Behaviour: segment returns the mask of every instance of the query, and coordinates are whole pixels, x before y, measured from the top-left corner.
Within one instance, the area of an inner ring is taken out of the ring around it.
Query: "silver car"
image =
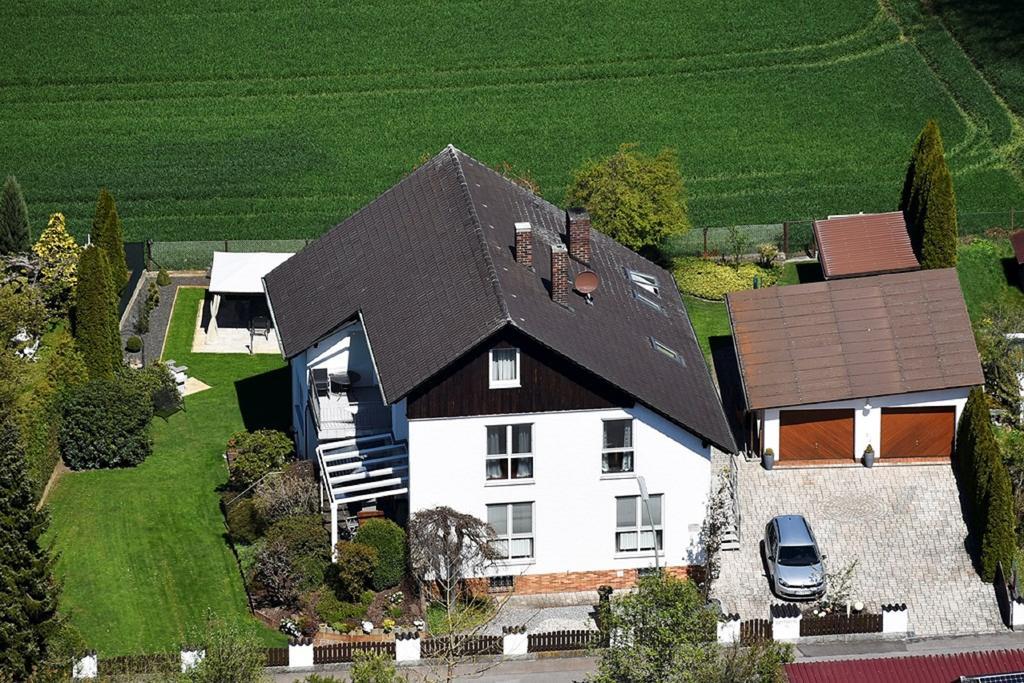
[[[807,521],[801,515],[785,515],[775,517],[765,526],[764,547],[770,580],[775,593],[780,597],[797,600],[820,598],[826,590],[825,556],[820,553],[815,537]]]

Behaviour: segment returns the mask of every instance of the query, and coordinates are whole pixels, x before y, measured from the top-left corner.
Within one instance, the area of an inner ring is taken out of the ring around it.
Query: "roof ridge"
[[[479,245],[483,254],[490,281],[492,285],[503,317],[506,322],[512,321],[504,294],[502,290],[495,265],[490,253],[488,245],[481,222],[471,195],[459,155],[461,152],[450,143],[444,148],[454,163],[457,175],[462,192],[462,196],[470,215],[473,225],[473,231],[479,241]]]

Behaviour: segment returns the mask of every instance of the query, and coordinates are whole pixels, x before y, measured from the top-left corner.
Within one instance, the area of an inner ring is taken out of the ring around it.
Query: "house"
[[[875,683],[992,683],[1024,680],[1024,649],[973,651],[913,656],[900,656],[788,663],[784,666],[788,683],[846,683],[850,681],[868,681]]]
[[[920,268],[912,246],[903,212],[898,211],[884,213],[831,216],[826,220],[814,221],[813,231],[818,249],[818,257],[824,277],[828,280],[877,274],[912,271]]]
[[[599,584],[628,585],[640,569],[660,562],[681,572],[694,560],[710,482],[711,448],[735,448],[719,400],[671,274],[594,230],[586,213],[560,209],[451,146],[266,276],[264,282],[284,354],[291,364],[293,421],[299,453],[317,460],[333,523],[333,542],[346,519],[371,506],[396,517],[443,504],[490,522],[505,560],[492,573],[495,588],[514,580],[518,592],[595,589]],[[640,475],[648,482],[650,515],[644,511],[638,487]]]
[[[983,383],[981,366],[965,304],[955,269],[905,272],[739,292],[728,295],[727,303],[748,417],[746,428],[749,449],[760,454],[770,448],[779,462],[858,461],[869,445],[879,459],[949,458],[952,452],[956,425],[971,387]]]

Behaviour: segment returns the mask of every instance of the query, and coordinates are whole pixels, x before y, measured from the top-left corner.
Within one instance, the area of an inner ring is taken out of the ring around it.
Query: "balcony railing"
[[[309,386],[309,402],[321,439],[335,439],[391,431],[391,407],[383,402],[378,387],[374,386],[362,387],[350,387],[340,391],[318,391],[311,376]]]

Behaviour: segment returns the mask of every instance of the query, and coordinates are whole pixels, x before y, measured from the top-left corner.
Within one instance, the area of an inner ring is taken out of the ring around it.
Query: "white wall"
[[[508,563],[494,574],[544,573],[632,568],[654,566],[654,553],[615,555],[616,495],[639,495],[635,475],[603,475],[601,469],[602,419],[634,417],[635,474],[644,475],[650,494],[663,494],[663,564],[693,564],[699,527],[703,519],[710,482],[710,451],[699,439],[647,409],[642,407],[626,410],[581,411],[409,421],[410,511],[444,504],[486,520],[486,504],[534,502],[535,557],[531,562]],[[486,425],[533,423],[534,483],[485,483]]]
[[[773,449],[777,461],[780,456],[779,438],[780,428],[779,415],[781,411],[797,409],[801,410],[843,408],[854,409],[855,422],[854,427],[854,452],[856,459],[860,460],[868,444],[872,446],[878,459],[886,457],[881,448],[881,409],[887,407],[918,407],[955,406],[955,420],[958,425],[970,388],[955,388],[942,390],[857,399],[842,401],[801,405],[762,410],[760,417],[763,421],[763,447]],[[865,409],[865,405],[868,400],[870,404],[870,409]]]

